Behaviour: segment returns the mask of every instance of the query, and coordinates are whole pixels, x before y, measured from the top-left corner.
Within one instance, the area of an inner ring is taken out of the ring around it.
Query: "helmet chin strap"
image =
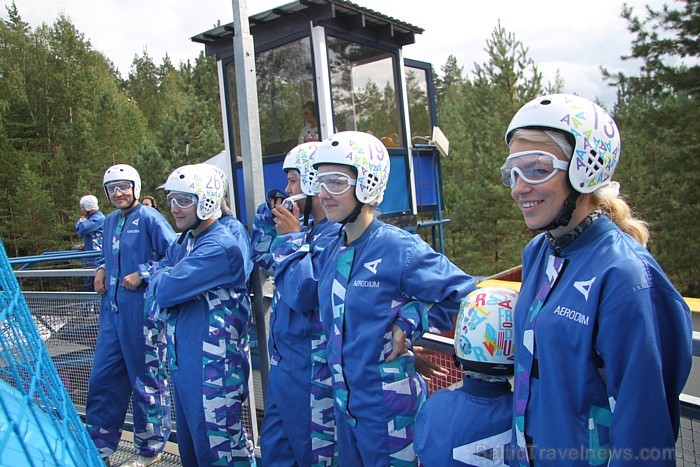
[[[197,220],[191,225],[185,228],[182,232],[177,240],[178,244],[182,244],[183,241],[185,237],[188,232],[197,228],[198,228],[202,221],[198,216]]]
[[[553,230],[559,227],[567,226],[571,221],[576,206],[576,202],[580,194],[572,188],[568,197],[567,197],[561,210],[557,216],[552,222],[545,226],[534,230],[548,231]]]
[[[356,205],[350,215],[343,220],[339,222],[341,226],[339,230],[338,236],[341,236],[343,231],[342,226],[344,226],[348,223],[352,223],[356,221],[359,216],[364,205],[363,203],[356,199]]]
[[[309,219],[312,209],[312,197],[308,196],[305,199],[305,203],[303,215],[303,224],[304,226],[308,226]]]

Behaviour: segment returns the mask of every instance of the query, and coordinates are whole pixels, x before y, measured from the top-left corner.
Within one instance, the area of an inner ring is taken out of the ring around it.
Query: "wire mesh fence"
[[[102,463],[59,376],[17,282],[4,249],[0,241],[0,358],[0,465],[51,465],[98,466]],[[52,315],[39,322],[46,336],[46,330],[61,327],[61,319]]]

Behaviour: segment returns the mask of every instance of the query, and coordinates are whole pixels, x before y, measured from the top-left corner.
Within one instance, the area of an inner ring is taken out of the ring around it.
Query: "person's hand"
[[[301,229],[299,219],[299,206],[295,203],[293,204],[293,213],[280,205],[276,207],[272,210],[276,230],[279,235],[283,235],[292,232],[299,232]]]
[[[76,245],[75,249],[78,250],[82,250],[80,251],[84,250],[84,244],[78,244],[80,245]]]
[[[268,206],[272,209],[279,206],[283,203],[284,199],[285,198],[277,197],[275,198],[269,198],[268,201]]]
[[[414,366],[416,370],[426,381],[430,381],[434,378],[443,378],[449,376],[449,370],[435,363],[427,357],[431,355],[436,355],[436,352],[430,349],[418,346],[414,346],[413,350],[415,358]]]
[[[392,326],[392,353],[384,360],[387,362],[393,361],[395,359],[399,356],[405,354],[408,350],[407,340],[405,335],[402,329],[398,325],[394,324]]]
[[[102,294],[106,294],[106,272],[104,268],[98,268],[95,274],[94,281],[94,288],[97,293]]]
[[[139,276],[137,271],[124,277],[122,284],[125,288],[132,291],[137,290],[143,281]]]

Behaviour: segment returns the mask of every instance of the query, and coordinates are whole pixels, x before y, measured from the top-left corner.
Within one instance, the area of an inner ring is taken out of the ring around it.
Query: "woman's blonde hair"
[[[592,193],[581,196],[588,197],[594,209],[600,209],[607,214],[614,223],[624,232],[631,236],[645,247],[650,239],[648,223],[635,217],[631,208],[624,199],[620,197],[616,190],[605,190],[606,187],[602,187]],[[509,144],[518,139],[547,146],[570,160],[573,153],[573,148],[562,132],[530,129],[520,129],[515,131],[510,139]]]

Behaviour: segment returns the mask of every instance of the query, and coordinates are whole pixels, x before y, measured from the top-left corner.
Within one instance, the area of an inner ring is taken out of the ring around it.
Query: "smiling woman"
[[[452,317],[458,313],[460,300],[475,288],[474,281],[426,243],[405,231],[383,223],[375,217],[375,206],[382,201],[389,177],[390,165],[387,149],[375,136],[363,132],[348,131],[336,133],[319,144],[312,165],[318,172],[314,187],[327,218],[344,226],[324,250],[301,256],[309,250],[296,248],[291,238],[274,245],[274,250],[278,263],[276,277],[298,277],[302,271],[312,270],[318,286],[316,301],[320,310],[332,383],[339,459],[350,465],[385,465],[416,462],[413,446],[414,419],[427,394],[426,383],[415,369],[415,355],[406,346],[427,331],[428,326],[447,332],[452,326]],[[295,290],[307,290],[306,283],[300,283]]]
[[[616,124],[607,112],[592,102],[574,95],[550,95],[540,97],[522,107],[510,122],[505,138],[511,153],[502,169],[502,176],[530,229],[544,231],[529,243],[523,253],[522,284],[514,315],[516,370],[514,388],[515,407],[513,433],[517,465],[528,466],[539,461],[550,452],[583,451],[593,453],[592,459],[558,459],[569,465],[605,464],[614,452],[627,452],[636,457],[651,449],[672,455],[679,428],[679,395],[688,376],[691,362],[691,324],[689,308],[644,246],[649,238],[646,225],[633,217],[627,204],[618,197],[619,186],[612,178],[621,153],[620,137]],[[658,464],[673,465],[673,459],[664,456]]]

